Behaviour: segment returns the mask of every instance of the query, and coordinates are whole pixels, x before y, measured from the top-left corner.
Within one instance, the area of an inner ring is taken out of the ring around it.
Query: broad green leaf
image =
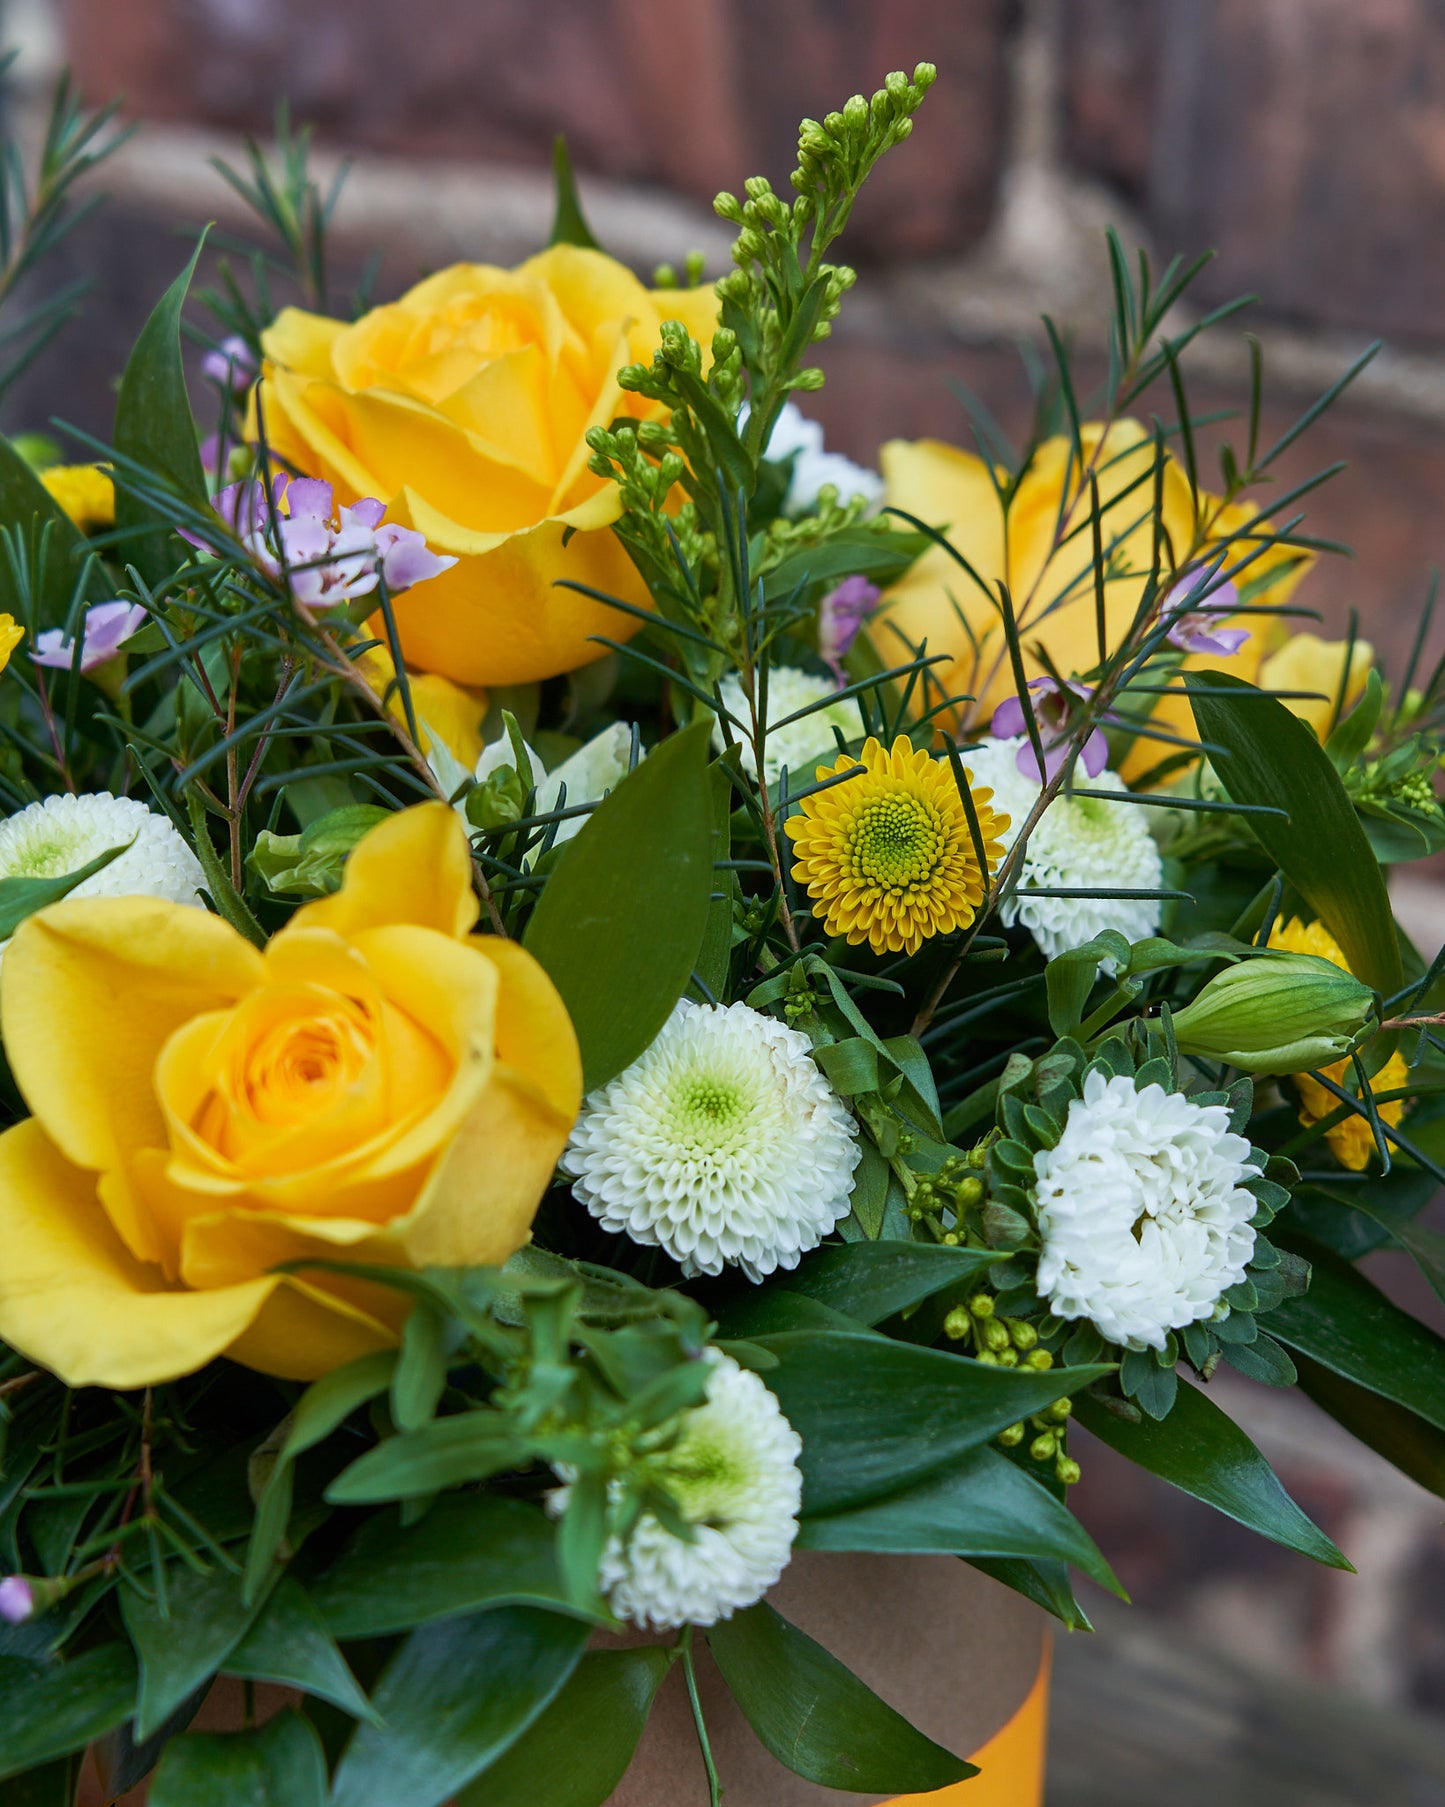
[[[948,1287],[971,1282],[1004,1257],[996,1252],[899,1241],[877,1241],[829,1247],[805,1258],[797,1269],[780,1275],[773,1286],[811,1298],[864,1324],[873,1325]]]
[[[198,1573],[178,1562],[166,1567],[165,1612],[158,1592],[149,1598],[133,1586],[121,1590],[122,1617],[140,1663],[141,1682],[136,1715],[136,1737],[143,1741],[220,1667],[244,1635],[259,1610],[259,1602],[246,1603],[239,1578],[227,1569],[218,1568]]]
[[[750,1339],[790,1331],[829,1330],[846,1335],[866,1336],[874,1333],[864,1324],[803,1293],[774,1286],[739,1293],[718,1310],[719,1333],[728,1338]]]
[[[554,220],[548,246],[567,245],[590,249],[601,249],[585,219],[577,191],[569,152],[565,136],[558,134],[554,140],[553,163],[555,190]]]
[[[371,1713],[370,1705],[341,1654],[326,1623],[304,1588],[289,1574],[278,1583],[248,1631],[224,1661],[223,1670],[230,1675],[292,1687],[329,1702],[355,1718],[367,1718]]]
[[[556,1563],[554,1526],[540,1507],[486,1493],[443,1496],[418,1523],[402,1528],[394,1510],[371,1515],[333,1565],[311,1585],[311,1597],[335,1637],[346,1640],[404,1631],[433,1620],[501,1605],[532,1604],[565,1611],[566,1603]]]
[[[1313,1265],[1309,1291],[1274,1308],[1263,1321],[1271,1334],[1284,1344],[1356,1384],[1417,1414],[1439,1429],[1445,1429],[1445,1340],[1396,1306],[1354,1268],[1330,1252],[1310,1246],[1301,1248]]]
[[[336,1771],[330,1807],[438,1807],[500,1757],[548,1706],[575,1670],[589,1634],[585,1625],[556,1614],[520,1607],[507,1607],[432,1624],[411,1633],[384,1671],[372,1697],[383,1726],[359,1726]]]
[[[1043,1485],[993,1447],[982,1446],[925,1478],[911,1488],[836,1514],[803,1519],[798,1539],[799,1547],[826,1550],[1050,1558],[1071,1564],[1120,1597],[1124,1591],[1094,1542],[1068,1508]]]
[[[314,1727],[296,1712],[284,1712],[257,1729],[225,1734],[190,1733],[170,1743],[150,1786],[149,1807],[326,1807],[327,1773],[322,1747]]]
[[[656,1645],[630,1650],[595,1652],[586,1656],[557,1698],[509,1750],[456,1798],[458,1807],[603,1807],[625,1775],[649,1715],[655,1694],[670,1665],[669,1652]]]
[[[1184,672],[1200,737],[1227,750],[1211,756],[1214,768],[1233,802],[1284,808],[1289,817],[1249,816],[1248,825],[1284,874],[1334,936],[1355,975],[1387,996],[1401,989],[1401,953],[1382,872],[1335,767],[1309,727],[1274,698],[1229,675],[1214,671]]]
[[[133,841],[108,849],[75,871],[49,878],[15,877],[0,879],[0,940],[12,936],[21,922],[34,913],[64,898],[80,884],[106,867],[128,850]]]
[[[245,1570],[246,1598],[253,1598],[270,1572],[285,1536],[291,1507],[295,1459],[325,1440],[357,1409],[389,1388],[397,1360],[396,1351],[382,1350],[358,1358],[317,1381],[302,1395],[284,1428],[285,1435],[259,1499]]]
[[[1090,1432],[1126,1458],[1273,1541],[1331,1567],[1347,1569],[1351,1566],[1334,1544],[1292,1500],[1270,1466],[1243,1431],[1197,1387],[1183,1383],[1167,1420],[1126,1423],[1088,1395],[1074,1397],[1075,1416]]]
[[[1113,930],[1106,930],[1089,942],[1057,957],[1048,963],[1045,976],[1050,1027],[1057,1037],[1072,1035],[1081,1026],[1086,1005],[1097,981],[1100,961],[1110,958],[1121,972],[1127,970],[1129,944],[1126,937]]]
[[[828,1514],[898,1490],[994,1437],[1001,1430],[1114,1370],[1106,1365],[1047,1371],[991,1367],[963,1357],[885,1339],[806,1331],[758,1338],[780,1361],[765,1379],[803,1441],[804,1513]]]
[[[833,534],[820,545],[808,546],[783,558],[764,578],[764,596],[769,601],[791,596],[801,586],[822,582],[833,582],[854,574],[866,576],[885,589],[898,578],[931,543],[925,535],[897,529],[884,535],[865,525]]]
[[[183,500],[203,508],[207,505],[207,491],[183,371],[180,334],[181,313],[203,244],[199,242],[190,260],[154,309],[134,346],[121,379],[115,422],[115,450],[169,485]],[[136,566],[148,583],[159,584],[176,565],[164,530],[123,541],[121,557]],[[144,527],[154,521],[154,509],[126,490],[123,471],[116,468],[116,524],[119,529]]]
[[[1057,1618],[1070,1630],[1091,1631],[1093,1626],[1073,1595],[1067,1564],[1055,1560],[1032,1560],[1009,1557],[968,1557],[970,1566],[1016,1592]]]
[[[328,1485],[326,1500],[341,1505],[373,1504],[423,1497],[443,1489],[484,1480],[524,1461],[529,1451],[512,1418],[488,1407],[434,1420],[417,1431],[391,1436],[358,1458]]]
[[[0,1807],[73,1807],[81,1757],[76,1755],[56,1760],[0,1783]]]
[[[708,1645],[735,1700],[765,1747],[788,1769],[823,1787],[862,1793],[910,1794],[931,1792],[977,1773],[974,1767],[922,1734],[825,1649],[762,1602],[708,1629]]]
[[[31,571],[31,597],[36,631],[65,625],[78,582],[84,577],[87,601],[104,600],[111,591],[99,562],[92,558],[87,540],[44,487],[36,473],[4,436],[0,436],[0,525],[16,534],[27,555],[32,552],[31,529],[38,525],[33,550],[39,553],[40,533],[44,533],[44,558],[38,586]],[[23,622],[25,617],[21,591],[5,547],[0,544],[0,609]]]
[[[1391,1464],[1439,1497],[1445,1498],[1445,1433],[1401,1406],[1389,1401],[1296,1352],[1300,1389],[1355,1437],[1385,1457]]]
[[[603,801],[564,848],[525,932],[524,944],[546,969],[568,1007],[582,1050],[585,1089],[591,1090],[616,1076],[651,1044],[686,988],[699,955],[713,887],[714,816],[706,768],[709,722],[700,721],[663,742]]]
[[[131,1714],[135,1698],[135,1662],[132,1652],[119,1642],[95,1648],[65,1662],[41,1664],[0,1657],[0,1781],[80,1750],[119,1725]]]

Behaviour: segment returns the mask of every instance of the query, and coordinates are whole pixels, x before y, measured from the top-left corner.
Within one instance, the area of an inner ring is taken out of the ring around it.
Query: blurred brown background
[[[549,224],[552,135],[567,132],[597,236],[644,272],[697,246],[720,273],[728,244],[707,202],[758,170],[786,182],[798,120],[927,57],[941,70],[912,140],[889,159],[843,244],[861,277],[824,359],[830,381],[810,403],[839,449],[871,461],[882,438],[931,434],[966,442],[959,380],[1018,428],[1028,404],[1017,349],[1047,310],[1075,340],[1083,373],[1096,372],[1108,294],[1104,223],[1157,255],[1218,251],[1196,291],[1196,311],[1251,290],[1270,383],[1266,431],[1280,429],[1378,334],[1386,347],[1351,393],[1290,457],[1283,481],[1340,458],[1350,467],[1311,503],[1310,527],[1358,550],[1320,565],[1302,594],[1338,633],[1350,610],[1397,668],[1445,531],[1445,4],[1432,0],[396,0],[9,0],[0,22],[23,51],[8,103],[21,131],[33,131],[40,87],[67,60],[94,101],[119,93],[147,129],[106,173],[112,205],[78,234],[50,281],[81,273],[98,284],[86,312],[5,402],[8,430],[61,418],[105,435],[115,376],[140,322],[189,249],[177,226],[242,220],[206,157],[268,130],[278,96],[355,165],[336,219],[339,288],[354,280],[374,243],[385,249],[378,299],[455,257],[511,262],[540,247]],[[1084,1445],[1080,1507],[1142,1609],[1063,1652],[1055,1797],[1064,1807],[1265,1798],[1275,1807],[1445,1801],[1439,1720],[1445,1713],[1445,1549],[1440,1504],[1355,1447],[1306,1403],[1238,1385],[1229,1398],[1304,1503],[1357,1561],[1358,1579],[1310,1569]],[[1197,344],[1191,397],[1198,412],[1240,406],[1245,359],[1237,322]],[[1402,916],[1429,952],[1445,938],[1439,893],[1418,885],[1398,892]],[[1409,1287],[1392,1256],[1376,1277]]]

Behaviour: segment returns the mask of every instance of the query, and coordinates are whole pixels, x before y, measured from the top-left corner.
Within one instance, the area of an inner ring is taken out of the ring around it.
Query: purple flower
[[[79,670],[87,675],[116,656],[124,644],[143,627],[149,616],[143,606],[115,600],[93,605],[87,609],[81,626]],[[36,665],[56,669],[72,670],[75,660],[75,642],[60,629],[50,629],[39,634],[30,656]]]
[[[1077,702],[1090,699],[1094,687],[1071,679],[1061,684],[1048,675],[1031,680],[1026,688],[1033,694],[1033,711],[1044,753],[1044,768],[1042,773],[1031,742],[1026,739],[1016,753],[1016,765],[1020,774],[1042,784],[1052,781],[1065,764],[1069,753],[1070,723]],[[998,706],[991,720],[990,731],[998,739],[1026,735],[1026,719],[1021,699],[1011,696]],[[1108,747],[1102,731],[1096,727],[1089,735],[1080,752],[1079,760],[1088,778],[1096,777],[1108,763]]]
[[[35,1611],[34,1591],[29,1580],[19,1575],[12,1575],[0,1580],[0,1620],[15,1626],[24,1623],[32,1617]]]
[[[819,653],[841,686],[845,680],[842,663],[864,620],[877,608],[881,595],[880,589],[862,575],[853,575],[846,578],[823,598],[819,608],[818,637]]]
[[[201,364],[202,374],[219,387],[241,395],[249,388],[256,374],[257,367],[253,353],[244,339],[237,335],[230,335],[223,340],[218,347],[206,353]]]
[[[1166,638],[1184,652],[1212,654],[1223,657],[1232,657],[1251,636],[1248,630],[1214,625],[1236,613],[1240,605],[1235,584],[1228,580],[1213,583],[1206,577],[1194,581],[1192,587],[1183,581],[1172,588],[1161,605],[1161,617],[1169,621]],[[1198,596],[1200,604],[1192,610],[1186,606]]]
[[[421,532],[384,520],[385,504],[373,497],[336,509],[332,485],[322,480],[278,475],[273,480],[270,507],[263,484],[258,479],[230,485],[218,493],[212,506],[265,573],[278,580],[285,571],[296,605],[307,612],[334,607],[371,593],[384,577],[390,592],[399,592],[440,574],[458,561],[431,553]]]

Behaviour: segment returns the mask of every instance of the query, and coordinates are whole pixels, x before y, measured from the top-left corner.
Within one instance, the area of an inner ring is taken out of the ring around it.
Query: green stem
[[[685,1675],[690,1703],[699,1744],[707,1775],[709,1791],[709,1807],[721,1807],[722,1791],[712,1752],[701,1706],[692,1651],[693,1627],[687,1626],[679,1646]]]

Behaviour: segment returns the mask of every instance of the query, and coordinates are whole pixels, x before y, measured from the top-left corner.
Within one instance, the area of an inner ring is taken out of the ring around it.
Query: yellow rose
[[[8,613],[0,613],[0,672],[8,665],[11,656],[24,637],[25,629],[14,620],[13,616]]]
[[[1272,927],[1268,944],[1272,948],[1318,956],[1349,972],[1344,953],[1323,923],[1291,919]],[[1341,1165],[1353,1171],[1364,1171],[1376,1151],[1374,1132],[1367,1119],[1352,1112],[1325,1132],[1325,1139]],[[1306,1072],[1292,1076],[1300,1098],[1299,1120],[1306,1129],[1339,1109],[1340,1100]],[[1399,1051],[1391,1053],[1379,1072],[1371,1079],[1371,1089],[1379,1095],[1400,1089],[1409,1084],[1409,1070]],[[1319,1070],[1337,1085],[1347,1090],[1354,1073],[1351,1060],[1339,1060]],[[1405,1100],[1399,1099],[1378,1105],[1380,1119],[1397,1127],[1403,1118]]]
[[[952,663],[931,668],[950,692],[975,695],[974,721],[984,720],[1015,688],[997,604],[997,581],[1006,582],[1017,615],[1028,677],[1045,669],[1026,649],[1042,641],[1062,675],[1087,671],[1099,662],[1090,501],[1067,438],[1056,437],[1041,444],[1011,504],[1007,532],[993,481],[982,459],[942,441],[890,442],[880,452],[888,506],[898,507],[938,528],[991,589],[986,593],[941,546],[927,552],[888,594],[886,611],[873,631],[889,660],[906,656],[902,640],[950,655]],[[1081,433],[1084,455],[1097,471],[1104,541],[1119,574],[1109,577],[1104,594],[1108,645],[1116,646],[1135,616],[1153,560],[1153,439],[1138,422],[1124,420],[1108,429],[1089,423]],[[1187,477],[1172,458],[1164,466],[1161,511],[1165,531],[1180,557],[1190,546],[1193,521]],[[1298,552],[1276,547],[1248,566],[1240,582],[1272,577],[1252,601],[1277,605],[1286,599],[1307,565]],[[1251,679],[1262,652],[1279,637],[1269,616],[1246,615],[1236,619],[1253,637],[1226,669]],[[1251,518],[1248,510],[1203,497],[1215,534],[1239,529]],[[1192,732],[1186,704],[1164,702],[1157,718],[1175,731]],[[1141,740],[1130,766],[1152,765],[1169,748]],[[1220,662],[1192,656],[1186,664]]]
[[[23,922],[6,952],[0,1015],[9,1062],[33,1116],[0,1136],[0,1338],[73,1385],[142,1386],[190,1373],[221,1353],[269,1373],[306,1380],[394,1339],[406,1304],[392,1288],[311,1270],[278,1276],[276,1265],[308,1257],[399,1266],[499,1264],[523,1244],[580,1104],[580,1062],[571,1020],[544,971],[516,942],[469,934],[477,916],[465,836],[454,811],[436,802],[388,818],[356,846],[339,893],[306,906],[260,951],[217,917],[150,898],[67,900]]]
[[[48,493],[75,525],[84,532],[112,527],[115,522],[115,501],[113,481],[109,474],[93,464],[52,465],[39,472],[39,480]]]
[[[1369,642],[1325,641],[1312,633],[1300,632],[1288,639],[1281,648],[1261,661],[1254,681],[1264,688],[1318,693],[1317,698],[1285,698],[1286,706],[1310,724],[1319,738],[1325,739],[1340,691],[1348,651],[1351,660],[1341,713],[1347,713],[1363,690],[1374,662],[1374,651]]]
[[[621,515],[620,490],[589,472],[586,430],[621,415],[654,418],[658,407],[618,388],[615,373],[628,362],[651,360],[664,320],[681,319],[706,350],[718,318],[713,289],[647,291],[625,267],[596,251],[558,245],[511,271],[484,265],[454,265],[352,324],[286,308],[265,335],[260,412],[271,447],[300,471],[331,481],[342,503],[373,495],[386,501],[388,518],[421,531],[432,549],[459,560],[450,570],[396,599],[394,607],[407,663],[469,685],[504,685],[540,679],[592,662],[605,651],[588,636],[630,637],[637,620],[555,583],[567,578],[645,607],[646,590],[609,526]]]

